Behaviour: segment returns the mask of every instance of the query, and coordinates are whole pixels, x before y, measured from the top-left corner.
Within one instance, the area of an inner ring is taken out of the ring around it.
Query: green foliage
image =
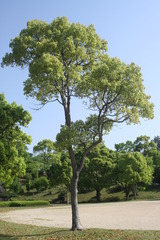
[[[41,167],[39,162],[39,158],[36,156],[37,157],[30,156],[27,158],[25,158],[26,170],[26,174],[25,176],[26,180],[29,180],[30,176],[31,178],[32,179],[38,178],[38,174],[39,170]]]
[[[107,50],[107,45],[105,41],[100,39],[98,35],[95,32],[93,25],[86,27],[80,24],[69,23],[67,18],[63,17],[59,17],[50,24],[48,24],[42,21],[35,20],[27,22],[27,28],[22,30],[19,36],[11,41],[10,46],[12,49],[12,53],[6,54],[2,65],[17,65],[23,67],[29,64],[29,71],[30,73],[29,78],[25,83],[25,93],[29,96],[35,97],[42,102],[48,101],[54,97],[58,97],[58,94],[61,88],[61,81],[63,78],[66,83],[68,78],[64,76],[64,72],[69,76],[71,85],[75,88],[75,84],[81,79],[81,72],[88,69],[97,57],[97,53]]]
[[[38,157],[38,162],[42,162],[43,164],[44,165],[40,168],[43,169],[45,171],[51,166],[53,162],[57,161],[57,158],[59,158],[58,154],[55,150],[55,146],[54,142],[48,139],[44,139],[46,140],[39,141],[37,145],[33,147],[33,151],[35,155],[36,153]]]
[[[24,91],[27,96],[34,97],[43,104],[56,100],[61,103],[66,111],[65,114],[68,114],[66,107],[67,101],[69,108],[71,96],[81,97],[90,100],[87,101],[88,107],[97,111],[97,121],[104,131],[105,127],[116,122],[139,123],[141,117],[151,119],[153,118],[153,105],[149,101],[150,97],[146,95],[144,91],[143,80],[140,68],[133,63],[127,65],[116,58],[110,58],[107,54],[107,42],[103,40],[97,35],[93,25],[86,27],[81,24],[69,23],[68,19],[64,17],[59,17],[49,24],[42,21],[35,20],[27,22],[27,28],[22,30],[16,39],[11,40],[10,46],[12,53],[7,53],[3,59],[2,66],[7,65],[24,67],[29,65],[29,77],[24,83]]]
[[[29,193],[30,190],[30,188],[31,190],[33,186],[31,180],[29,180],[26,184],[26,188]]]
[[[83,90],[87,89],[86,90],[89,95],[90,102],[89,103],[89,108],[96,110],[101,113],[101,118],[103,119],[103,123],[110,122],[125,122],[129,124],[132,123],[138,124],[140,120],[140,117],[147,118],[153,118],[153,104],[149,103],[150,97],[145,94],[144,89],[142,76],[140,72],[140,68],[133,63],[127,65],[116,58],[110,58],[106,55],[102,55],[99,62],[95,64],[92,71],[88,74],[87,81],[85,78],[85,82],[82,83]],[[82,94],[84,92],[81,90]]]
[[[31,115],[20,106],[18,106],[14,101],[11,105],[7,103],[3,94],[0,94],[0,123],[1,121],[0,130],[0,182],[7,186],[9,186],[13,181],[15,177],[18,177],[23,175],[25,171],[24,154],[26,148],[26,144],[30,144],[31,142],[31,137],[26,134],[22,132],[21,127],[27,127],[31,119]]]
[[[126,141],[128,142],[124,143],[115,144],[115,148],[117,152],[133,152],[134,150],[134,143],[133,145],[132,141]]]
[[[160,150],[160,136],[155,136],[153,140],[156,144],[157,145],[157,149]]]
[[[154,168],[153,181],[153,182],[157,184],[157,183],[160,184],[160,151],[155,149],[151,149],[148,153],[147,155],[153,159]]]
[[[130,141],[126,141],[126,143],[123,143],[115,144],[115,148],[117,152],[140,152],[144,155],[146,156],[149,152],[149,151],[154,150],[158,149],[157,148],[156,144],[152,139],[150,142],[150,137],[149,137],[145,135],[143,136],[141,136],[137,137],[137,138],[134,142]]]
[[[34,180],[34,186],[38,192],[39,191],[44,190],[48,188],[49,184],[49,182],[47,178],[43,176],[44,177],[41,177],[37,179]]]
[[[83,149],[83,150],[90,146],[92,141],[93,142],[94,142],[98,140],[99,136],[98,123],[98,119],[96,113],[95,115],[91,115],[85,120],[87,121],[78,120],[75,122],[74,123],[72,122],[70,127],[69,127],[66,125],[62,125],[61,128],[60,133],[57,134],[56,139],[56,146],[60,149],[68,149],[70,145],[74,146],[74,147],[76,150]],[[112,123],[109,123],[105,125],[105,131],[108,132],[109,132],[112,127]]]
[[[117,154],[117,164],[116,168],[117,178],[118,181],[124,189],[126,194],[126,198],[128,199],[130,191],[131,191],[134,186],[136,189],[137,184],[143,183],[147,185],[148,184],[149,186],[152,182],[153,178],[153,170],[154,170],[153,166],[153,162],[151,158],[148,158],[144,157],[141,153],[137,153],[136,152],[132,153],[121,153]]]
[[[113,159],[114,157],[112,153],[103,145],[105,144],[100,144],[100,145],[93,149],[87,156],[87,157],[84,168],[81,174],[80,173],[79,187],[80,191],[95,190],[96,190],[97,194],[97,201],[100,201],[100,191],[104,188],[111,185],[112,171],[114,167]]]
[[[144,154],[142,155],[147,155],[148,151],[152,150],[151,149],[155,150],[153,149],[157,149],[156,143],[153,141],[149,141],[150,139],[150,137],[149,137],[145,135],[146,136],[142,136],[138,137],[137,138],[134,142],[134,151],[141,152]]]
[[[49,170],[48,170],[47,174],[50,180],[50,185],[52,186],[65,185],[67,189],[71,190],[70,189],[71,185],[72,173],[72,169],[70,160],[68,154],[64,153],[62,153],[60,158],[59,161],[53,163]]]
[[[4,201],[8,201],[13,197],[17,196],[17,194],[12,192],[7,191],[3,191],[5,192],[0,193],[0,199],[2,199]]]
[[[17,194],[20,194],[24,192],[24,190],[22,184],[20,183],[18,178],[15,178],[13,182],[10,186],[10,190]]]
[[[47,139],[43,140],[39,142],[38,143],[37,145],[33,147],[33,152],[36,153],[42,154],[44,153],[48,154],[46,153],[50,153],[54,152],[54,145],[53,141],[49,140],[50,139]]]
[[[47,205],[51,204],[47,201],[42,200],[39,200],[35,201],[14,201],[0,202],[0,207],[15,207],[30,206],[36,206],[43,205]]]

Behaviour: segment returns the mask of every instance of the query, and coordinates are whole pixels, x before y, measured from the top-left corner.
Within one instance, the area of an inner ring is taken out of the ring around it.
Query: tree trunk
[[[66,198],[67,202],[67,206],[69,203],[69,190],[67,186]]]
[[[97,202],[100,202],[100,195],[101,197],[100,190],[98,189],[96,189],[96,194]]]
[[[129,195],[130,191],[129,187],[126,187],[125,190],[126,197],[126,201],[130,200],[129,199]]]
[[[136,201],[137,197],[137,192],[136,191],[137,187],[136,189],[136,184],[133,185],[134,194],[134,198]]]
[[[83,228],[81,224],[79,215],[78,206],[78,201],[77,196],[78,192],[77,188],[78,184],[78,176],[75,176],[74,173],[72,178],[71,185],[71,197],[72,213],[72,231],[78,230],[82,230]]]

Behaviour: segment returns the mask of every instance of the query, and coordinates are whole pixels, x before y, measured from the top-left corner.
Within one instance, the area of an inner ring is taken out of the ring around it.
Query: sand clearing
[[[90,204],[80,204],[79,207],[80,216],[82,225],[86,228],[94,228],[117,229],[126,229],[149,230],[160,230],[160,201],[136,201],[134,202],[124,202],[112,203]],[[36,208],[30,209],[31,208],[21,209],[15,210],[0,214],[0,219],[11,222],[22,224],[26,224],[42,226],[57,227],[71,228],[71,206],[51,206],[49,207]]]

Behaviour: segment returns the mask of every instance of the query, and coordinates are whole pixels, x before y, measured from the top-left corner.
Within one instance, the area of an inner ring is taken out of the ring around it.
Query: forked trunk
[[[72,231],[78,230],[82,230],[83,228],[80,221],[78,206],[78,197],[77,199],[78,192],[77,188],[78,184],[78,176],[73,175],[71,183],[71,195],[72,211]]]

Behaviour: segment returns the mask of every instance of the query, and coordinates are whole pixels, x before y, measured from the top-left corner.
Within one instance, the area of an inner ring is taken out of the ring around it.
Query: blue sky
[[[151,96],[151,100],[155,105],[155,118],[152,120],[142,120],[140,125],[133,125],[127,126],[123,124],[115,126],[109,135],[105,136],[104,139],[107,147],[114,149],[114,144],[129,140],[134,141],[139,135],[146,135],[151,137],[151,139],[160,134],[160,41],[160,0],[154,0],[86,0],[77,1],[73,0],[13,0],[6,0],[0,2],[0,27],[1,31],[0,44],[0,61],[6,52],[10,52],[9,45],[10,39],[15,38],[26,25],[27,21],[35,19],[43,20],[49,23],[58,16],[66,16],[70,22],[79,22],[85,25],[93,24],[100,37],[108,40],[108,52],[111,57],[117,57],[126,63],[134,62],[141,67],[147,94]],[[10,103],[14,101],[19,105],[21,105],[31,113],[33,119],[29,126],[25,131],[27,134],[31,135],[33,140],[29,150],[32,151],[33,146],[43,139],[50,139],[54,141],[57,133],[59,133],[60,125],[64,123],[64,118],[63,109],[58,105],[54,104],[50,104],[38,111],[31,110],[35,107],[35,99],[27,99],[23,94],[23,81],[27,79],[28,69],[5,67],[0,69],[0,93],[5,93],[6,100]],[[80,119],[84,119],[86,115],[86,111],[80,102],[75,101],[72,105],[73,120]]]

